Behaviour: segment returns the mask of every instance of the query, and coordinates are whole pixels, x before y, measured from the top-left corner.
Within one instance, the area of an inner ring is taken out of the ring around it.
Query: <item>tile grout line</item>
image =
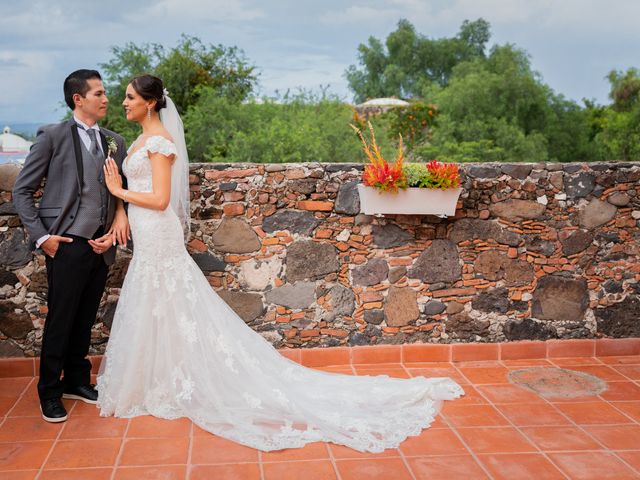
[[[553,466],[563,475],[564,475],[567,480],[571,480],[570,476],[565,473],[564,470],[560,469],[536,443],[527,435],[508,417],[498,408],[497,408],[495,403],[488,398],[480,389],[476,389],[480,396],[485,399],[492,408],[500,415],[521,435],[530,443],[533,448],[537,449],[540,454]],[[460,369],[459,373],[466,379],[469,380]],[[475,384],[471,383],[471,384],[475,389]]]
[[[606,365],[607,367],[616,373],[624,377],[628,382],[636,383],[639,381],[637,380],[632,378],[619,371],[613,367],[609,365]]]
[[[640,423],[636,419],[632,417],[622,410],[617,407],[614,402],[600,397],[600,395],[598,395],[599,398],[608,404],[617,411],[623,415],[631,420],[636,426]],[[635,467],[629,463],[623,458],[616,453],[618,451],[607,448],[607,450],[626,465],[630,467],[635,473],[640,473],[640,468]],[[587,432],[591,436],[597,441],[598,440]],[[627,425],[626,423],[621,425]],[[596,426],[601,426],[600,424]]]
[[[264,480],[265,478],[264,469],[263,456],[263,451],[258,449],[258,466],[259,470],[260,480]]]
[[[408,376],[407,378],[415,378],[403,363],[400,363],[400,365],[402,369]]]
[[[570,422],[580,431],[596,442],[596,443],[602,447],[599,451],[603,450],[611,454],[634,472],[638,471],[627,462],[616,454],[614,450],[609,449],[606,445],[584,428],[584,426],[579,424],[575,422],[563,412],[553,404],[554,403],[549,402],[552,407],[554,408]],[[591,426],[607,426],[609,425],[595,424]],[[629,425],[627,424],[614,424],[614,426],[619,425]],[[605,401],[607,403],[611,402]]]
[[[466,448],[470,455],[483,472],[484,471],[490,480],[495,480],[495,478],[484,464],[485,463],[481,462],[477,455],[473,450],[466,442],[462,437],[455,426],[443,415],[443,419],[445,423],[465,448]]]
[[[66,428],[68,419],[63,423],[62,427],[54,439],[50,449],[43,461],[37,474],[35,478],[37,479],[40,478],[43,473],[45,466],[51,457],[52,453]],[[73,406],[68,413],[69,417],[75,409],[77,405],[77,400]],[[46,421],[43,418],[42,421]]]
[[[0,430],[8,420],[9,418],[9,412],[15,407],[29,387],[33,381],[32,377],[27,383],[20,392],[9,410],[5,413],[0,421]],[[13,377],[16,378],[23,378],[21,377]]]
[[[443,419],[459,440],[467,450],[475,461],[480,467],[488,476],[492,480],[494,480],[494,476],[492,474],[488,469],[483,462],[481,462],[476,453],[467,443],[463,438],[458,430],[456,426],[454,426],[447,417],[443,415]],[[463,373],[455,364],[455,362],[451,362],[452,366],[457,373],[459,375],[465,380],[470,381]],[[474,388],[477,392],[478,390],[473,383],[470,382],[467,384]]]
[[[604,398],[600,395],[596,395],[597,398],[609,404],[613,408],[620,413],[632,421],[633,423],[640,424],[640,422],[635,419],[622,410],[615,406],[615,401],[611,401]],[[601,362],[601,364],[597,364],[594,366],[603,366],[607,367],[616,373],[628,379],[628,381],[637,384],[637,382],[629,377],[620,372],[613,367],[608,364]],[[584,365],[560,366],[554,363],[554,365],[560,368],[569,370],[573,369],[570,367],[583,366],[593,366],[591,365]],[[621,382],[624,380],[614,380],[608,381],[602,379],[607,385],[610,383]],[[624,424],[597,424],[597,426],[620,425],[626,425]],[[590,403],[592,402],[587,400],[580,402],[573,402],[576,403]],[[599,361],[601,360],[597,357],[592,357]],[[586,371],[581,373],[587,373]]]
[[[325,447],[327,448],[330,463],[331,463],[334,470],[336,476],[336,480],[342,480],[342,478],[338,469],[337,462],[332,450],[332,449],[329,443],[325,443]]]
[[[632,417],[625,412],[617,408],[613,403],[617,401],[626,401],[624,400],[609,400],[603,397],[602,394],[599,394],[595,396],[602,401],[608,403],[613,408],[618,411],[626,417],[630,419],[633,423],[639,423],[636,419]],[[610,382],[606,382],[607,384],[612,383],[616,383],[616,381],[612,381]],[[630,383],[636,384],[635,382],[631,381]],[[627,400],[630,401],[639,401],[637,400]],[[619,381],[617,382],[621,383],[624,381]],[[607,393],[605,392],[607,391],[603,392],[602,393]],[[624,383],[628,383],[630,382],[626,382]]]
[[[22,392],[18,397],[12,406],[7,412],[5,416],[7,418],[9,417],[11,413],[25,396],[26,395],[28,390],[35,381],[35,377],[32,377],[32,378],[27,384],[24,388]],[[13,378],[17,378],[19,377],[15,377]]]
[[[620,401],[609,401],[605,399],[601,399],[604,401],[610,404],[610,406],[623,415],[628,418],[635,424],[640,424],[640,421],[634,418],[616,406],[615,403],[620,402],[625,402],[624,400]],[[639,400],[632,400],[628,402],[640,402]],[[616,425],[626,425],[624,424],[613,424]]]
[[[569,421],[572,428],[574,427],[593,440],[602,447],[599,451],[603,450],[611,454],[634,472],[638,471],[630,465],[630,464],[616,454],[614,450],[609,449],[606,445],[584,428],[584,426],[576,422],[562,411],[557,405],[551,402],[546,398],[540,395],[539,396],[544,402],[550,405],[553,409],[567,420]],[[636,423],[634,419],[630,417],[623,412],[611,405],[615,409],[631,420]],[[598,395],[594,396],[608,404],[612,404],[607,400],[602,398]],[[602,424],[595,424],[591,426],[609,426]],[[553,460],[552,462],[556,468],[561,468],[553,462]],[[575,402],[578,403],[591,403],[589,402]],[[615,425],[628,425],[626,424],[612,424]],[[562,402],[565,403],[573,403],[571,402]],[[606,384],[610,383],[605,381]],[[522,434],[526,435],[523,431]],[[558,368],[564,368],[563,366]],[[597,357],[592,357],[598,359]]]
[[[189,439],[188,452],[185,476],[186,479],[190,478],[192,465],[191,465],[193,445],[194,441],[194,434],[193,436],[194,428],[194,424],[192,420],[190,424],[189,435]]]
[[[571,427],[571,425],[539,424],[530,424],[518,426],[518,428],[536,428],[559,427]],[[481,426],[464,426],[456,427],[462,430],[469,429],[478,428],[489,429],[494,429],[505,428],[505,425],[485,425]],[[600,424],[588,425],[586,426],[603,427],[613,427],[630,426],[630,424],[627,423],[623,424]],[[502,403],[497,405],[510,405],[508,406],[518,405],[518,401],[513,403]],[[490,405],[484,404],[467,404],[467,406],[488,406]],[[445,428],[443,427],[430,427],[433,428]],[[640,450],[640,445],[639,448],[633,450]]]
[[[400,448],[398,447],[399,456],[406,469],[407,469],[410,475],[413,480],[417,480],[417,478],[410,466],[404,454]]]
[[[630,465],[616,454],[614,450],[608,448],[601,442],[587,431],[584,429],[593,425],[580,426],[561,411],[557,406],[561,404],[555,404],[542,397],[543,403],[551,405],[554,410],[567,419],[571,423],[567,426],[581,431],[594,440],[598,445],[602,445],[605,449],[597,450],[610,454],[619,460],[634,472],[639,471]],[[9,410],[0,424],[0,426],[4,425],[9,417],[9,412],[15,409],[20,400],[27,394],[30,385],[32,385],[33,379],[26,386],[10,410]],[[63,430],[67,428],[65,424],[58,434],[54,442],[37,475],[39,476],[43,473],[44,466],[51,456],[52,450],[61,438]],[[632,421],[632,424],[637,425],[639,422],[631,417],[623,411],[619,410],[615,405],[616,400],[607,400],[601,397],[598,397],[600,401],[604,402],[610,405],[617,411]],[[116,463],[113,467],[112,478],[118,465],[123,450],[127,431],[128,433],[130,422],[129,419],[124,435]],[[531,440],[521,429],[533,426],[545,426],[541,425],[520,426],[512,424],[517,431],[527,439],[534,447],[539,448],[536,443]],[[605,366],[619,374],[630,382],[635,384],[639,383],[616,370],[611,365],[601,362],[593,366]],[[466,376],[460,370],[461,367],[457,367],[452,361],[451,366],[457,371],[466,379]],[[497,404],[490,400],[487,404],[497,409],[502,416],[506,416],[496,407]],[[187,469],[190,470],[191,445],[191,438],[190,436],[189,457]],[[259,455],[259,461],[261,474],[261,478],[264,478],[262,467],[261,455]],[[411,376],[407,366],[401,363],[400,367]],[[458,427],[452,426],[447,422],[450,428],[455,431],[456,435],[460,437],[458,433]],[[413,473],[405,460],[404,455],[400,451],[400,455],[411,473]],[[571,453],[577,453],[581,450],[574,451],[562,450],[554,453],[560,453],[564,452]],[[582,365],[568,366],[558,366],[558,368],[564,368],[571,369]],[[552,465],[560,470],[564,475],[564,471],[559,467],[549,458]],[[605,382],[609,384],[622,381],[624,380],[613,380]],[[72,406],[71,413],[77,408],[77,402]],[[497,363],[508,369],[500,359]],[[607,426],[608,424],[595,424],[592,426]],[[350,363],[351,370],[355,372],[355,367]],[[29,418],[29,416],[23,416],[21,417],[11,417],[14,418]],[[194,427],[191,423],[191,434],[193,434]],[[477,384],[471,383],[469,385],[475,388]],[[487,398],[479,391],[480,397]],[[628,424],[610,424],[612,425],[630,425]],[[552,359],[547,359],[555,366]],[[466,448],[471,451],[467,445],[463,442]],[[332,455],[331,450],[329,450],[330,459]],[[589,401],[575,403],[590,403]],[[504,428],[500,426],[493,426],[496,428]],[[503,454],[508,454],[512,452],[503,452]],[[338,475],[337,469],[334,463],[334,467]],[[474,453],[472,451],[472,456],[476,458]],[[546,452],[541,453],[546,457]],[[591,357],[599,361],[597,357]],[[482,465],[477,459],[479,465]],[[512,422],[507,418],[510,423]],[[524,365],[522,368],[526,368]]]
[[[602,357],[619,357],[640,356],[640,347],[638,353],[626,353],[611,355],[597,355],[597,341],[593,341],[590,354],[586,355],[582,354],[566,354],[563,356],[558,356],[558,352],[553,352],[553,356],[549,356],[552,345],[547,341],[542,341],[545,345],[545,352],[543,357],[537,355],[530,357],[522,358],[522,360],[529,359],[539,359],[551,361],[555,358],[596,358],[600,364],[604,363],[597,358]],[[499,361],[503,360],[502,353],[504,346],[511,344],[516,344],[519,342],[492,342],[488,343],[480,342],[463,342],[465,343],[446,344],[442,343],[436,344],[429,343],[419,344],[427,348],[430,346],[448,346],[447,355],[449,363],[455,363],[454,358],[454,350],[452,347],[458,346],[493,345],[497,346],[497,356],[494,360]],[[37,377],[37,358],[33,358],[23,357],[22,360],[27,359],[32,360],[31,376]],[[359,347],[337,347],[348,349],[349,362],[352,363],[353,357],[353,349]],[[397,345],[400,349],[401,363],[404,363],[404,347],[414,344]],[[91,360],[93,364],[101,359],[102,355],[92,355]],[[575,340],[569,339],[560,339],[555,342],[569,342],[568,345]],[[313,348],[311,349],[297,349],[301,351],[320,350],[325,350],[320,348]],[[370,348],[385,347],[389,345],[371,345]],[[11,358],[0,358],[0,364],[4,361],[11,361]],[[9,375],[2,375],[0,378],[15,378]],[[487,358],[475,359],[475,361],[492,360]],[[302,358],[301,361],[291,360],[303,365]],[[613,340],[629,340],[627,339],[610,339]],[[283,349],[286,350],[296,350],[294,349]]]
[[[571,425],[579,430],[595,441],[599,445],[605,449],[605,451],[610,453],[621,461],[635,472],[638,471],[620,457],[612,450],[607,447],[594,436],[592,435],[579,424],[572,419],[553,403],[546,398],[540,395],[538,395],[543,401],[545,403],[549,405],[558,413],[571,423],[569,424]],[[571,370],[571,365],[561,366],[551,360],[552,364],[557,368],[566,369]],[[516,426],[517,430],[523,435],[532,443],[537,447],[537,446],[529,437],[526,433]],[[579,358],[594,358],[601,363],[595,366],[603,365],[608,367],[608,365],[601,362],[599,358],[595,356],[595,350],[593,357],[576,357]],[[635,423],[635,420],[618,409],[614,405],[610,405]],[[564,472],[550,457],[549,460],[553,465],[564,473]],[[610,404],[611,402],[597,395],[596,397],[605,402]],[[556,357],[559,358],[574,358],[572,357]],[[591,403],[586,401],[584,402],[575,402],[578,403]],[[596,426],[606,426],[608,425],[599,424]],[[574,366],[585,366],[583,365],[572,365]],[[608,384],[610,382],[603,380]],[[612,424],[616,426],[621,424]]]
[[[131,425],[132,419],[128,417],[127,424],[121,439],[121,444],[115,459],[111,476],[111,480],[115,479],[116,472],[123,454],[128,432]]]

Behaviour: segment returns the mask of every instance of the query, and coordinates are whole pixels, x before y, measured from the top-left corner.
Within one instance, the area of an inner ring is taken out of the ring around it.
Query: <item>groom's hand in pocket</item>
[[[58,250],[60,243],[69,243],[74,242],[72,238],[61,236],[55,235],[51,235],[46,241],[41,244],[40,248],[44,251],[47,256],[54,258]]]

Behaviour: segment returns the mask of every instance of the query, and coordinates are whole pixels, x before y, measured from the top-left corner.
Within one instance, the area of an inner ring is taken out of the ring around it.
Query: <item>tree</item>
[[[222,45],[205,45],[198,38],[183,35],[175,47],[167,51],[161,45],[155,44],[137,45],[129,42],[123,47],[112,47],[112,59],[101,66],[108,95],[110,99],[108,114],[102,124],[124,136],[129,143],[140,133],[137,125],[126,121],[122,112],[121,104],[127,85],[133,77],[145,73],[153,74],[162,78],[165,86],[180,113],[185,114],[191,106],[197,102],[202,87],[207,87],[221,97],[243,100],[253,91],[257,81],[255,67],[249,64],[242,51],[234,47],[226,47]]]
[[[492,160],[531,161],[542,161],[547,159],[546,141],[542,133],[548,108],[546,96],[547,92],[531,68],[527,54],[511,45],[495,46],[487,59],[474,59],[454,66],[448,86],[438,91],[432,101],[438,105],[440,112],[433,136],[432,147],[446,146],[446,150],[452,151],[452,145],[458,143],[462,151],[473,151],[481,155],[479,147],[486,147]],[[473,146],[464,146],[468,142],[473,142]],[[472,158],[473,162],[484,158]]]
[[[635,68],[630,68],[625,72],[613,70],[606,76],[611,85],[609,96],[613,102],[613,108],[617,111],[631,111],[637,106],[640,98],[640,72]]]
[[[478,161],[570,161],[584,158],[590,154],[587,116],[577,104],[559,95],[542,82],[540,75],[532,69],[529,56],[526,52],[510,44],[493,46],[488,58],[477,58],[455,65],[447,87],[428,91],[429,100],[438,105],[440,112],[431,142],[419,151],[423,155],[443,155],[455,160]]]
[[[159,61],[155,69],[156,75],[162,78],[180,114],[186,113],[188,107],[195,104],[198,98],[198,87],[203,86],[210,87],[220,96],[231,99],[244,100],[254,89],[257,79],[254,66],[250,66],[244,56],[243,52],[236,47],[227,47],[220,45],[204,45],[198,38],[182,35],[180,43]]]
[[[184,119],[187,130],[187,141],[190,151],[190,157],[199,161],[276,163],[297,162],[353,162],[361,156],[359,141],[348,126],[352,117],[351,108],[335,97],[302,92],[295,94],[287,93],[272,99],[264,98],[261,102],[251,101],[240,102],[236,99],[221,97],[212,87],[201,87],[197,104],[190,108]]]
[[[389,34],[386,40],[386,48],[376,37],[369,37],[367,45],[360,44],[358,48],[358,57],[360,68],[352,65],[346,70],[345,75],[358,103],[368,98],[394,96],[404,98],[419,97],[432,82],[442,86],[447,86],[454,67],[462,62],[478,58],[484,58],[486,44],[490,38],[490,24],[482,19],[471,22],[465,20],[456,36],[451,38],[432,39],[417,33],[413,25],[405,19],[398,21],[397,29]]]
[[[610,97],[613,102],[612,107],[602,110],[593,107],[590,112],[591,125],[597,127],[594,140],[598,150],[604,158],[626,160],[640,160],[640,71],[634,68],[630,68],[625,72],[612,70],[607,77],[611,84]]]

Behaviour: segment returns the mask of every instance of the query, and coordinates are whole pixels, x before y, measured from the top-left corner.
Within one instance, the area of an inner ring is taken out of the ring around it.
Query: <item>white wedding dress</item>
[[[186,417],[205,430],[245,445],[266,451],[303,446],[310,442],[321,441],[344,445],[360,451],[377,452],[396,446],[406,438],[418,434],[434,420],[442,400],[451,400],[463,394],[461,387],[448,378],[426,378],[398,379],[385,376],[353,376],[322,372],[304,367],[282,356],[262,337],[251,329],[214,291],[186,250],[180,221],[171,208],[161,211],[146,209],[130,204],[128,212],[135,247],[114,317],[109,343],[98,377],[99,407],[103,416],[130,417],[148,415],[169,419]],[[147,152],[176,153],[175,145],[161,136],[149,137],[144,146],[127,159],[123,167],[131,191],[148,192],[152,191],[152,174]]]

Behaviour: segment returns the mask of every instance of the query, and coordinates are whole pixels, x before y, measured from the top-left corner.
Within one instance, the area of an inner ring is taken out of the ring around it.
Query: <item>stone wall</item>
[[[238,312],[245,322],[277,346],[300,347],[420,342],[491,342],[525,339],[619,337],[640,336],[640,163],[613,163],[605,164],[539,164],[463,165],[463,190],[456,218],[442,219],[430,216],[395,216],[375,217],[360,215],[356,186],[363,166],[351,164],[244,165],[194,164],[191,169],[192,211],[192,238],[187,247],[215,290]],[[46,278],[43,256],[31,253],[11,201],[12,167],[0,167],[0,356],[37,355],[46,311]],[[93,334],[93,353],[103,352],[121,284],[132,252],[122,249],[110,276]]]

